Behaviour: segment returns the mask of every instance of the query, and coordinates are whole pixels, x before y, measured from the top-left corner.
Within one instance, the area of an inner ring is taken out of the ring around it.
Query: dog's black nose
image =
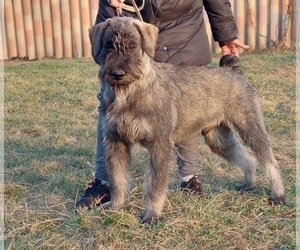
[[[112,70],[111,73],[111,75],[114,79],[119,80],[123,79],[125,75],[125,72],[122,70]]]

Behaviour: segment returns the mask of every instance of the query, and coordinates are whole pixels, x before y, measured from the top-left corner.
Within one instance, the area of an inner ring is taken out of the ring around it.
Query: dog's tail
[[[239,58],[237,56],[230,54],[229,54],[221,57],[219,65],[221,67],[229,67],[234,70],[241,73],[242,71]]]

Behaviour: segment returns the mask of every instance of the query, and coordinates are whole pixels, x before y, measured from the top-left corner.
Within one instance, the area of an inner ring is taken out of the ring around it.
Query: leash
[[[138,19],[142,22],[143,22],[143,19],[140,13],[140,10],[142,10],[145,4],[145,0],[142,1],[142,4],[139,8],[136,4],[134,0],[131,0],[132,6],[124,4],[124,1],[126,0],[120,0],[119,5],[117,8],[117,16],[123,17],[125,15],[122,13],[122,9],[123,9],[130,12],[135,12],[137,15]]]
[[[140,13],[140,11],[137,6],[134,0],[131,0],[133,6],[138,17],[141,22],[143,22],[143,19]],[[144,8],[145,0],[143,0],[142,8],[143,6]]]

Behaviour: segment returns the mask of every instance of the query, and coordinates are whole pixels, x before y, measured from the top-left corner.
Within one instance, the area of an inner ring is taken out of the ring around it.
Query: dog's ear
[[[102,48],[103,44],[103,40],[102,38],[104,33],[106,29],[110,24],[110,20],[109,19],[105,21],[105,22],[97,24],[93,26],[89,29],[89,34],[92,50],[92,55],[94,59],[97,64],[100,64],[100,52]]]
[[[155,54],[157,42],[158,32],[158,28],[154,26],[154,25],[139,21],[140,20],[135,20],[134,23],[141,36],[142,40],[142,45],[143,49],[149,57],[153,58]]]

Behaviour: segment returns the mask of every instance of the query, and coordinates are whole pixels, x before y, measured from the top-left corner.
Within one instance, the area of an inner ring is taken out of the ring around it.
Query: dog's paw
[[[286,197],[285,195],[279,196],[271,195],[268,200],[269,204],[269,205],[274,206],[278,206],[287,204],[286,203]]]
[[[255,186],[247,184],[241,184],[243,185],[239,185],[236,189],[237,191],[242,192],[249,192],[254,190],[255,188]]]
[[[151,225],[156,223],[159,222],[160,218],[160,216],[156,213],[153,211],[145,211],[141,218],[141,223],[143,224],[147,224]]]

